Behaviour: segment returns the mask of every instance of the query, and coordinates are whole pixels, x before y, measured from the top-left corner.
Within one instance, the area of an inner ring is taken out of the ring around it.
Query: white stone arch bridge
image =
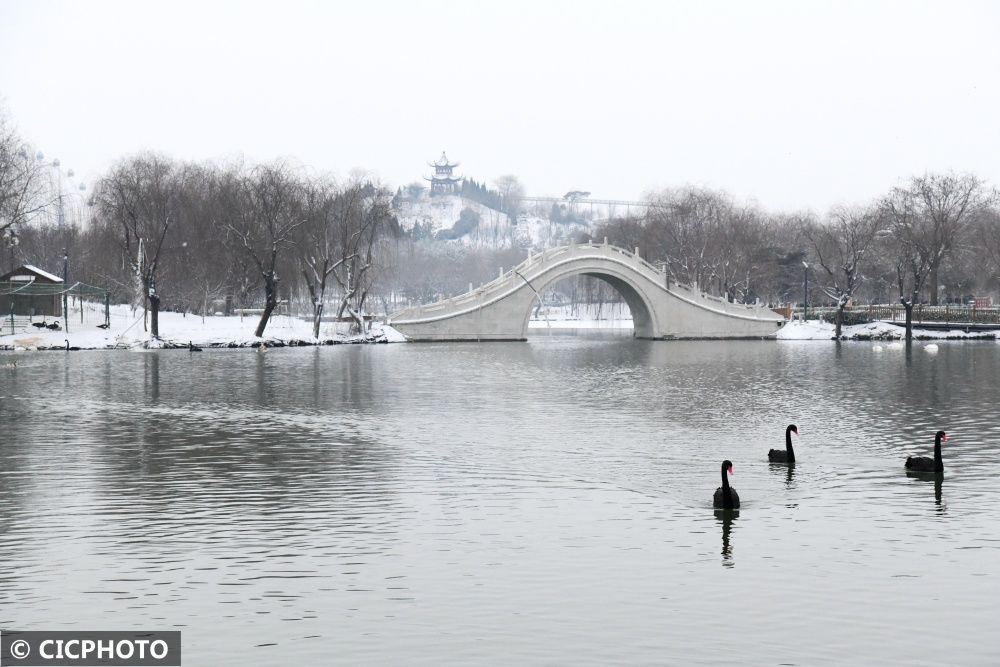
[[[531,255],[518,266],[489,283],[462,295],[430,304],[414,306],[392,314],[387,322],[412,341],[526,341],[530,315],[540,295],[551,285],[563,279],[581,274],[598,278],[608,283],[622,295],[632,314],[635,337],[649,339],[720,338],[771,338],[784,322],[783,318],[764,306],[735,304],[670,280],[667,274],[641,258],[639,253],[606,244],[574,244],[550,249]]]

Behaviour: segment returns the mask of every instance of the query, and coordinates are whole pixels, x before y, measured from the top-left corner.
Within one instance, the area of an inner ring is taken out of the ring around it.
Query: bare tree
[[[512,174],[506,174],[496,178],[494,184],[498,191],[501,197],[501,208],[508,216],[512,223],[516,223],[518,215],[521,209],[523,197],[526,193],[524,188],[517,177]]]
[[[13,239],[10,235],[17,227],[23,224],[46,206],[46,183],[42,163],[36,159],[34,150],[11,127],[1,109],[0,112],[0,233]]]
[[[991,271],[996,274],[1000,274],[1000,211],[995,208],[989,208],[979,219],[977,238],[978,245],[982,248],[989,262]]]
[[[837,207],[831,212],[829,221],[825,224],[813,224],[806,227],[805,234],[811,244],[817,262],[821,268],[820,282],[823,292],[837,303],[835,337],[839,339],[841,335],[844,312],[862,278],[861,267],[882,231],[886,228],[888,217],[876,207],[859,208]]]
[[[293,232],[305,222],[302,210],[302,184],[290,167],[282,163],[254,167],[246,175],[237,169],[228,174],[227,185],[223,190],[227,203],[224,213],[226,228],[235,242],[251,260],[263,281],[265,301],[263,311],[254,335],[261,338],[279,299],[277,266],[279,255],[294,244]]]
[[[346,313],[353,319],[358,332],[365,333],[364,306],[372,284],[372,274],[370,270],[374,266],[376,242],[385,228],[393,219],[390,193],[371,184],[355,184],[343,194],[344,205],[337,216],[338,236],[338,254],[336,264],[331,273],[341,290],[341,301],[337,314],[338,320]]]
[[[724,194],[702,189],[686,188],[679,190],[668,190],[653,198],[647,217],[651,241],[654,247],[647,250],[647,255],[665,260],[668,271],[677,281],[691,285],[698,289],[708,290],[717,274],[716,257],[719,242],[725,237],[720,231],[724,226],[724,218],[731,212],[732,204]]]
[[[891,255],[900,299],[905,311],[906,332],[905,337],[907,342],[912,341],[912,317],[914,305],[919,301],[920,292],[931,270],[932,259],[940,250],[940,246],[936,243],[933,232],[910,193],[896,188],[883,202],[884,209],[889,217],[892,234],[886,240],[887,252]]]
[[[309,293],[312,306],[313,324],[313,337],[318,338],[325,304],[326,292],[330,276],[344,263],[353,261],[355,254],[351,248],[345,248],[341,234],[350,233],[348,219],[362,196],[360,188],[355,186],[338,193],[331,185],[321,182],[315,182],[306,187],[304,195],[304,215],[307,223],[302,227],[302,238],[299,246],[305,266],[302,271]]]
[[[161,298],[156,283],[165,238],[176,215],[177,202],[174,165],[162,157],[152,154],[143,154],[123,161],[113,168],[109,174],[100,180],[95,190],[94,201],[98,220],[119,230],[117,239],[125,259],[137,284],[137,295],[150,313],[150,332],[154,338],[159,338],[158,317]]]
[[[233,281],[233,269],[239,262],[230,261],[226,254],[232,254],[226,244],[226,229],[220,221],[223,217],[221,207],[221,182],[218,169],[210,165],[186,164],[179,170],[177,181],[179,196],[179,212],[171,233],[175,240],[164,256],[164,273],[168,272],[172,290],[181,297],[180,304],[184,311],[200,312],[203,320],[209,311],[210,302],[224,297]]]
[[[915,221],[928,253],[926,260],[929,264],[929,304],[938,305],[938,273],[943,260],[951,253],[966,230],[969,222],[990,200],[991,196],[981,179],[971,174],[948,174],[930,174],[911,178],[907,188],[897,189],[898,195],[909,199],[916,217]]]

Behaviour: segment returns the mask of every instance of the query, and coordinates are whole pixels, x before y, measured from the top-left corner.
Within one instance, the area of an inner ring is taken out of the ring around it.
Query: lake
[[[528,343],[392,345],[208,351],[0,353],[0,629],[182,630],[184,665],[383,664],[1000,665],[997,600],[1000,593],[999,424],[1000,348],[995,342],[942,342],[936,355],[917,342],[910,351],[861,343],[745,341],[638,342],[626,334],[533,333]],[[931,455],[935,430],[946,430],[944,481],[906,475],[902,464],[909,454]],[[723,459],[732,459],[740,512],[718,514],[711,506]],[[767,463],[767,449],[783,447],[785,425],[798,424],[795,469]]]

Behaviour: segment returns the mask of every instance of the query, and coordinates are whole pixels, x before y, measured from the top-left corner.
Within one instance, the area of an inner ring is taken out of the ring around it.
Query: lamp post
[[[803,321],[806,321],[808,316],[808,274],[809,264],[802,260],[802,264],[804,268],[804,298],[803,317]]]
[[[64,283],[63,292],[63,307],[64,327],[66,332],[68,333],[68,298],[67,294],[68,284],[68,252],[66,248],[62,248],[64,262],[63,271],[63,279]]]

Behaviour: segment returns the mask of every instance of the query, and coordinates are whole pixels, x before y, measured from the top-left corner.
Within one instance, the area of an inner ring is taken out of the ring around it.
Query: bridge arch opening
[[[525,318],[523,330],[525,339],[533,328],[545,328],[544,321],[572,319],[591,322],[578,328],[593,328],[592,321],[631,319],[633,336],[643,338],[655,337],[652,308],[643,294],[627,279],[609,272],[589,270],[557,276],[539,285],[531,285],[537,293]],[[607,328],[616,328],[610,321]],[[537,323],[533,326],[529,325],[532,320]],[[606,328],[599,325],[595,328]]]

